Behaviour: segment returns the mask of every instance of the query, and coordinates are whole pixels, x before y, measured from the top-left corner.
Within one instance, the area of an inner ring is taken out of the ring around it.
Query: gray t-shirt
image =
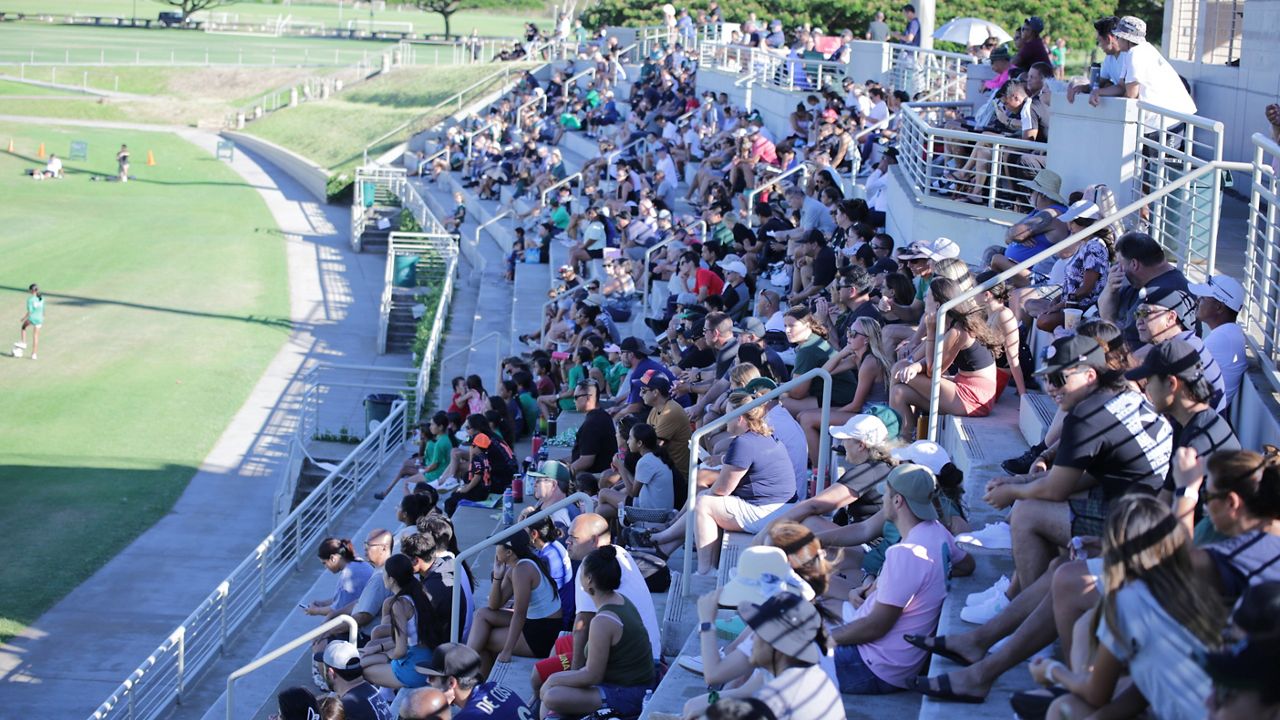
[[[637,507],[644,508],[666,510],[674,509],[674,479],[670,468],[655,453],[647,453],[638,460],[634,477],[637,482],[641,484],[641,489],[636,502]]]
[[[868,30],[870,36],[870,40],[876,42],[884,42],[888,37],[890,30],[888,24],[882,21],[873,21],[869,23]]]

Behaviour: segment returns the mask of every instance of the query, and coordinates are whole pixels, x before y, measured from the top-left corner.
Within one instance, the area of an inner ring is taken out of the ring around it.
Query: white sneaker
[[[38,359],[38,355],[35,353],[34,352],[31,356],[32,361],[33,360],[37,360]]]
[[[997,595],[1006,595],[1010,582],[1008,576],[1002,576],[991,587],[986,590],[969,594],[966,600],[966,607],[980,605],[990,601]]]
[[[996,522],[988,525],[980,530],[968,533],[964,533],[956,537],[958,542],[972,545],[986,549],[999,550],[1011,549],[1012,545],[1010,529],[1006,522]]]
[[[28,347],[28,343],[19,341],[14,343],[14,347],[25,349]]]
[[[968,606],[961,610],[960,616],[963,621],[971,624],[982,625],[990,621],[1008,606],[1010,602],[1004,595],[1000,594],[988,601],[978,605]]]

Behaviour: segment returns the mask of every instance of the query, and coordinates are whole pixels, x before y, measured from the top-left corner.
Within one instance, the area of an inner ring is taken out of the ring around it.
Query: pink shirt
[[[902,637],[908,634],[931,635],[935,632],[943,601],[947,593],[947,575],[952,564],[964,558],[966,554],[946,528],[939,521],[928,521],[917,524],[902,541],[887,550],[884,563],[874,591],[855,613],[855,620],[869,614],[876,602],[903,608],[903,612],[891,630],[883,638],[857,646],[860,656],[872,672],[882,680],[898,687],[906,687],[908,679],[917,675],[925,658],[925,652],[908,644]]]

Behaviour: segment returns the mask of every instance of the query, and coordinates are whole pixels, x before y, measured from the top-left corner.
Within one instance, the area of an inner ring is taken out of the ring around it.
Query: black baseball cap
[[[1091,365],[1100,366],[1105,364],[1105,352],[1096,339],[1080,335],[1072,335],[1055,340],[1044,352],[1042,365],[1034,371],[1033,375],[1045,375],[1066,370],[1081,365]]]
[[[423,675],[445,677],[481,679],[481,659],[477,652],[463,643],[443,643],[434,650],[430,660],[416,663],[416,670]]]
[[[1174,376],[1191,383],[1203,377],[1203,367],[1200,355],[1189,342],[1179,339],[1172,339],[1152,347],[1139,367],[1126,371],[1125,378],[1132,380],[1141,380],[1157,375],[1164,377]]]
[[[1176,314],[1183,328],[1189,328],[1194,327],[1197,304],[1196,298],[1188,291],[1172,287],[1144,287],[1138,291],[1139,303],[1168,309]]]
[[[639,338],[634,336],[629,336],[620,343],[620,350],[627,352],[631,352],[635,354],[648,356],[652,354],[651,348]]]

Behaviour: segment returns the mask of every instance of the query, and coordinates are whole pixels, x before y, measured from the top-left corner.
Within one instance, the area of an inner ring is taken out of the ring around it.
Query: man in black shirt
[[[1138,292],[1146,287],[1149,291],[1161,288],[1172,288],[1189,293],[1189,284],[1184,274],[1168,262],[1160,245],[1148,234],[1130,231],[1120,237],[1115,246],[1116,259],[1112,265],[1098,303],[1099,317],[1121,326],[1126,343],[1132,351],[1146,344],[1139,338],[1136,309],[1143,302]]]
[[[359,652],[355,644],[338,639],[328,644],[322,654],[327,684],[341,700],[346,718],[350,720],[393,720],[390,704],[380,693],[378,689],[363,678]]]
[[[1156,410],[1174,423],[1173,449],[1190,448],[1200,458],[1206,459],[1219,450],[1240,450],[1241,446],[1232,428],[1209,404],[1212,390],[1199,354],[1192,345],[1182,340],[1173,339],[1154,347],[1147,355],[1142,365],[1125,373],[1128,379],[1146,382],[1144,392]],[[1197,507],[1200,498],[1176,491],[1173,474],[1169,473],[1162,489],[1176,494],[1175,515],[1202,509]]]
[[[822,292],[834,280],[836,273],[836,254],[829,244],[824,234],[815,228],[802,237],[796,247],[796,270],[793,282],[793,294],[790,299],[793,304],[801,303]]]
[[[578,412],[585,413],[585,417],[577,433],[571,455],[570,469],[574,475],[580,472],[600,473],[608,468],[618,448],[615,429],[612,418],[608,412],[598,407],[598,398],[599,388],[594,380],[578,382],[574,389],[575,406]]]
[[[767,264],[774,263],[782,260],[785,255],[787,243],[783,240],[774,238],[774,233],[790,230],[794,228],[791,222],[776,212],[773,206],[769,203],[760,202],[755,205],[755,213],[758,219],[759,228],[756,233],[758,238],[765,243],[762,261]]]

